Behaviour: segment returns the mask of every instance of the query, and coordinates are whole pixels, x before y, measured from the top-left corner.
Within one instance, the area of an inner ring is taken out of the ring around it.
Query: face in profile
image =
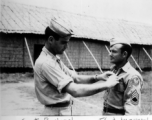
[[[54,45],[52,46],[54,46],[54,50],[56,54],[63,54],[63,53],[66,49],[68,45],[69,41],[71,37],[69,36],[65,37],[60,38],[62,37],[58,38],[60,39],[54,41]]]
[[[121,51],[122,44],[116,44],[110,47],[110,62],[114,64],[118,64],[120,63],[124,60],[123,53]]]

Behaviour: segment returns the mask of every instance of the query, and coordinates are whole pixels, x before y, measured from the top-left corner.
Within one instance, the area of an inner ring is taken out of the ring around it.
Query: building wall
[[[15,34],[1,34],[0,45],[0,67],[3,68],[32,68],[31,62],[30,61],[29,56],[25,42],[24,38],[26,37],[32,57],[33,59],[34,55],[33,57],[34,44],[44,44],[44,40],[42,36],[31,35]]]
[[[151,57],[152,55],[151,51],[152,47],[148,45],[146,46],[132,45],[133,49],[132,55],[138,64],[142,69],[151,69],[152,62],[143,50],[143,46],[149,54]],[[129,60],[134,67],[139,68],[137,66],[131,57],[130,58]]]
[[[23,53],[24,49],[23,51],[23,41],[22,43],[23,39],[22,40],[21,36],[13,36],[9,34],[3,34],[1,35],[0,44],[1,42],[0,47],[0,56],[1,54],[0,61],[0,67],[22,67],[24,66],[23,59],[24,58]]]
[[[26,37],[30,50],[32,57],[33,61],[35,52],[39,52],[33,48],[36,45],[41,45],[43,46],[45,42],[44,37],[43,35],[25,34],[1,34],[0,45],[0,67],[3,68],[32,68],[27,49],[25,43],[24,38]],[[106,44],[109,48],[109,44],[108,42],[104,42],[86,39],[71,38],[71,40],[66,51],[67,54],[71,62],[76,70],[87,71],[99,71],[99,70],[94,60],[84,45],[82,41],[84,41],[92,52],[102,69],[109,69],[111,65],[110,62],[108,52],[105,47]],[[150,59],[147,56],[139,45],[133,45],[133,55],[135,59],[142,69],[146,68],[150,68],[151,70],[152,63]],[[71,67],[66,58],[63,54],[61,58],[66,65],[70,68],[72,68]],[[149,46],[144,46],[148,53],[152,56],[152,48]],[[133,66],[137,68],[133,60],[130,58],[129,60]]]

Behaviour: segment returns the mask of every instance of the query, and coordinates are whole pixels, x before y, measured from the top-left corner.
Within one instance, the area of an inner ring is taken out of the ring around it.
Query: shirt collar
[[[121,68],[126,72],[130,69],[131,65],[129,61]]]
[[[46,54],[50,56],[51,58],[57,61],[61,59],[60,58],[57,54],[56,56],[54,55],[50,52],[48,50],[46,47],[43,47],[42,51]]]
[[[126,72],[130,69],[131,66],[129,60],[123,67],[118,70],[120,70],[121,69]],[[114,65],[111,67],[112,69],[113,70],[117,67]]]

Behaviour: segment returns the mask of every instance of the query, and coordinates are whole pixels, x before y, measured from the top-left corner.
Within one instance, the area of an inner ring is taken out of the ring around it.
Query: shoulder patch
[[[134,76],[130,79],[132,80],[132,84],[136,86],[138,86],[140,83],[140,78],[138,76]]]
[[[138,105],[139,103],[139,95],[137,91],[138,90],[134,90],[132,94],[131,95],[131,103],[134,105]]]

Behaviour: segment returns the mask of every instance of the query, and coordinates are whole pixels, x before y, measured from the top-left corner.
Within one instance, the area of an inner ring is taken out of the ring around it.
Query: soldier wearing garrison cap
[[[75,72],[71,70],[67,67],[65,65],[60,59],[58,55],[59,54],[63,54],[64,51],[67,47],[69,41],[73,33],[71,29],[69,28],[68,24],[65,23],[65,21],[54,19],[52,19],[49,26],[45,29],[46,42],[39,57],[37,59],[35,63],[34,69],[35,89],[36,94],[38,99],[45,107],[43,112],[42,115],[52,116],[69,115],[67,116],[72,115],[71,108],[72,104],[71,100],[71,96],[76,97],[89,96],[95,94],[104,90],[117,84],[118,82],[116,75],[111,72],[106,72],[102,74],[98,75],[79,75]],[[105,82],[101,82],[102,80],[107,81]]]
[[[66,25],[61,23],[64,21],[57,21],[54,19],[52,19],[50,23],[49,27],[53,32],[57,33],[60,37],[64,37],[73,35],[73,31]],[[66,26],[66,27],[65,28],[65,26]]]
[[[110,40],[110,46],[117,44],[123,44],[127,45],[131,47],[131,43],[130,45],[129,41],[125,40],[127,39],[121,38],[113,38],[111,39]]]
[[[106,90],[104,97],[104,102],[103,115],[140,115],[141,105],[141,90],[143,82],[143,80],[139,72],[132,67],[128,60],[132,52],[132,48],[130,43],[124,39],[116,38],[114,38],[110,40],[110,61],[113,65],[111,71],[113,71],[117,76],[119,80],[119,84],[118,84],[113,87]]]

